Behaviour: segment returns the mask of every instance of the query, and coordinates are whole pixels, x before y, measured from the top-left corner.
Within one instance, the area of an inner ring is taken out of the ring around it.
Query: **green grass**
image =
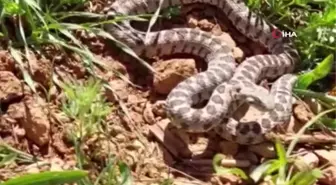
[[[335,46],[336,32],[336,0],[285,0],[248,0],[249,5],[257,12],[263,15],[268,20],[282,29],[293,31],[298,35],[294,40],[298,49],[302,57],[302,62],[301,69],[311,69],[311,68],[330,54],[334,54],[336,50]]]
[[[83,4],[88,0],[56,0],[50,1],[24,0],[10,1],[12,0],[2,0],[0,3],[0,22],[5,23],[0,26],[0,39],[4,41],[19,67],[23,75],[24,80],[35,93],[36,91],[36,86],[30,75],[29,69],[25,68],[23,63],[29,63],[29,50],[42,55],[44,46],[52,45],[60,52],[66,53],[70,51],[76,53],[81,59],[88,71],[93,75],[95,75],[92,69],[93,65],[105,66],[100,61],[95,58],[93,53],[75,36],[75,31],[81,30],[86,32],[112,41],[124,51],[138,60],[150,71],[154,73],[153,68],[140,58],[127,46],[113,37],[108,33],[99,27],[107,23],[115,23],[126,19],[137,20],[145,20],[140,17],[147,17],[150,15],[115,17],[112,19],[106,19],[103,15],[80,11],[84,9]]]
[[[98,80],[92,78],[82,83],[67,83],[62,85],[66,98],[63,104],[63,111],[68,117],[73,119],[73,124],[66,128],[68,132],[68,137],[74,142],[78,167],[84,170],[84,166],[92,162],[85,156],[82,148],[86,140],[96,134],[100,133],[104,133],[104,122],[109,113],[112,112],[112,106],[106,103],[102,93],[102,83]],[[131,185],[132,181],[131,173],[126,164],[118,160],[111,154],[110,154],[104,168],[100,173],[97,179],[93,182],[87,178],[79,182],[80,185]]]

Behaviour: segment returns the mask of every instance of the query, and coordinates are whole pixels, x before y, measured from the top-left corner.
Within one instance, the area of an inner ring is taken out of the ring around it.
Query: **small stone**
[[[214,27],[214,24],[210,22],[206,19],[203,19],[199,21],[198,24],[198,28],[199,26],[202,30],[209,31]]]
[[[6,51],[2,50],[1,52],[0,50],[0,71],[14,71],[15,67],[15,63],[13,57]]]
[[[111,129],[111,132],[115,134],[116,135],[120,133],[124,132],[124,131],[123,127],[122,127],[118,125],[113,125]]]
[[[23,94],[21,89],[22,89],[20,80],[16,78],[16,77],[12,72],[6,71],[0,71],[0,102],[1,102],[5,103],[22,96]]]
[[[143,149],[144,149],[144,145],[138,140],[134,140],[134,141],[131,146],[132,146],[132,148],[136,150]]]
[[[122,134],[119,134],[116,136],[115,137],[118,142],[125,142],[126,141],[126,137]]]
[[[187,21],[188,26],[192,28],[196,28],[198,24],[198,20],[191,15],[188,15],[187,17],[188,23]]]
[[[45,87],[49,87],[50,82],[52,75],[51,70],[52,72],[52,62],[47,59],[44,58],[38,59],[32,54],[30,58],[29,63],[31,73],[33,80],[39,83]]]
[[[312,169],[318,166],[319,162],[319,159],[316,154],[312,153],[313,152],[309,152],[303,156],[300,157],[301,160]],[[298,164],[297,166],[299,166]]]
[[[307,109],[305,103],[301,101],[297,101],[299,102],[295,105],[294,104],[293,113],[294,115],[298,120],[299,121],[304,124],[306,123],[314,117],[315,115]]]
[[[234,48],[236,47],[236,43],[235,42],[229,34],[225,32],[222,33],[222,34],[218,36],[219,38],[220,39],[226,43],[230,48]]]
[[[166,115],[166,102],[162,100],[161,101],[157,101],[153,104],[152,109],[153,113],[158,116],[165,117]]]
[[[237,62],[239,62],[239,63],[243,61],[244,56],[244,52],[239,48],[238,47],[234,47],[233,50],[233,55]]]
[[[323,170],[323,177],[319,180],[325,184],[329,185],[333,185],[336,184],[336,166],[335,166],[332,165],[327,168]]]
[[[155,117],[152,111],[152,104],[149,102],[147,102],[145,108],[143,112],[143,116],[144,120],[148,123],[153,124],[155,123]]]
[[[114,97],[113,93],[118,96],[118,98],[122,100],[126,100],[128,98],[128,94],[129,94],[127,90],[128,84],[123,80],[118,79],[114,79],[109,82],[109,84],[112,88],[115,91],[113,92],[108,89],[105,90],[105,94],[108,100],[112,102],[114,102],[116,101]]]
[[[335,166],[336,166],[336,151],[334,150],[328,150],[330,151],[323,149],[317,149],[319,150],[315,150],[314,152],[319,158],[323,163],[329,163]]]
[[[211,32],[216,36],[220,36],[223,32],[221,29],[221,27],[217,24],[212,28]]]
[[[194,59],[171,59],[173,60],[168,60],[163,62],[161,61],[158,62],[153,65],[154,69],[158,72],[159,75],[155,75],[153,84],[154,88],[155,91],[161,94],[167,94],[179,83],[189,77],[197,73],[196,64]]]
[[[44,110],[45,103],[43,99],[36,97],[30,97],[28,96],[23,99],[23,102],[15,104],[10,105],[7,112],[9,116],[18,121],[20,125],[25,129],[26,137],[32,141],[40,147],[45,145],[49,143],[50,137],[50,123],[47,114],[46,110]]]

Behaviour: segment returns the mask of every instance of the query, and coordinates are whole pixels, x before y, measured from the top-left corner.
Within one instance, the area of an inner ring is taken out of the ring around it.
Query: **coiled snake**
[[[259,17],[248,9],[242,0],[163,0],[162,8],[177,5],[182,5],[196,3],[203,3],[215,6],[225,13],[229,19],[241,33],[265,46],[271,54],[265,55],[257,55],[246,59],[237,68],[230,47],[223,41],[208,32],[187,28],[177,28],[153,32],[146,33],[135,29],[130,25],[130,21],[123,21],[118,24],[109,24],[105,26],[106,30],[133,49],[137,54],[148,57],[165,55],[177,53],[187,53],[203,57],[208,65],[207,70],[189,78],[177,85],[169,94],[166,101],[168,114],[174,125],[191,132],[203,132],[214,128],[222,137],[243,144],[255,144],[263,141],[263,135],[277,125],[285,122],[289,119],[291,114],[292,100],[291,91],[297,76],[290,74],[299,60],[298,54],[291,42],[282,38],[273,38],[271,33],[275,27]],[[159,5],[160,0],[116,0],[112,5],[105,9],[108,15],[114,16],[119,15],[134,15],[142,13],[154,12]],[[244,122],[238,122],[230,117],[237,107],[247,100],[252,100],[260,107],[264,108],[264,114],[255,120]],[[255,84],[261,79],[275,79],[280,77],[273,85],[270,93]],[[192,106],[201,101],[204,97],[209,100],[203,108],[196,108]]]

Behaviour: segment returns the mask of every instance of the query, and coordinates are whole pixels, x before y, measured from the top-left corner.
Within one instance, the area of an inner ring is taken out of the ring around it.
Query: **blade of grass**
[[[88,172],[80,170],[72,171],[52,172],[44,172],[36,174],[30,174],[19,177],[12,179],[8,180],[0,185],[60,185],[66,183],[72,183],[77,181],[87,176]]]
[[[298,95],[305,96],[318,99],[332,105],[335,104],[336,106],[336,98],[332,96],[328,95],[324,93],[320,93],[308,90],[300,89],[293,89],[293,92],[297,94]]]
[[[267,173],[271,167],[272,166],[274,166],[274,162],[278,161],[276,160],[270,160],[268,161],[267,161],[263,163],[253,170],[249,176],[250,176],[250,177],[255,183],[259,181],[263,175]]]
[[[159,14],[161,10],[162,5],[164,0],[160,0],[159,3],[158,7],[155,12],[154,14],[150,20],[148,28],[146,34],[145,41],[149,40],[148,39],[148,36],[150,31],[152,27],[155,23],[157,20],[159,16]]]
[[[132,49],[125,44],[121,42],[116,39],[110,34],[106,32],[103,30],[96,28],[95,28],[90,31],[92,31],[97,35],[98,35],[111,40],[117,44],[122,50],[136,59],[151,72],[154,74],[156,74],[155,70],[153,69],[151,65],[150,65],[145,61],[138,56],[137,55]]]
[[[336,108],[332,108],[334,109],[330,109],[322,112],[316,116],[308,122],[298,131],[294,137],[293,141],[290,144],[287,150],[286,155],[288,157],[289,157],[294,148],[298,141],[300,137],[305,131],[308,128],[312,125],[319,119],[323,116],[331,112],[336,111]]]
[[[35,87],[34,82],[28,72],[24,67],[22,60],[21,55],[19,51],[12,47],[9,47],[10,52],[14,59],[17,63],[23,75],[24,80],[33,92],[36,93],[36,91]]]
[[[300,89],[305,89],[311,84],[316,81],[325,77],[331,70],[334,63],[334,58],[333,54],[330,54],[320,63],[311,71],[307,73],[300,75],[295,86]]]
[[[120,185],[132,185],[133,182],[131,172],[129,168],[125,163],[121,162],[118,163],[120,164],[118,164],[121,175],[121,180],[122,178]]]
[[[226,168],[221,166],[221,161],[226,157],[222,154],[216,154],[213,159],[212,161],[212,165],[217,175],[233,174],[242,178],[243,179],[248,179],[247,174],[246,176],[245,172],[238,168]]]

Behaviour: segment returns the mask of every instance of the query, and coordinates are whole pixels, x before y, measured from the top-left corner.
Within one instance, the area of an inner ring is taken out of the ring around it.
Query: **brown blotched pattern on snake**
[[[292,72],[298,60],[298,54],[291,42],[282,38],[274,39],[271,33],[275,27],[259,17],[248,9],[244,2],[239,0],[163,0],[162,8],[177,5],[182,5],[196,3],[203,3],[215,6],[224,12],[237,29],[246,36],[264,45],[273,54],[265,55],[259,55],[248,58],[237,68],[230,48],[224,41],[209,33],[199,30],[187,28],[178,28],[146,33],[133,28],[128,20],[115,24],[109,24],[105,26],[106,30],[133,49],[138,54],[148,57],[179,53],[190,53],[204,58],[208,65],[207,70],[189,78],[176,86],[167,97],[167,112],[174,125],[191,132],[203,132],[215,128],[222,137],[244,144],[254,144],[262,141],[262,136],[276,125],[282,123],[287,120],[291,111],[291,90],[296,79],[295,75],[285,74]],[[117,0],[105,10],[107,15],[134,15],[142,13],[154,12],[159,5],[160,0]],[[248,97],[268,107],[261,119],[245,123],[239,123],[227,118]],[[262,79],[275,79],[280,77],[274,84],[270,93],[265,93],[264,89],[255,84]],[[206,105],[202,108],[194,108],[193,106],[201,101],[198,95],[206,92],[212,92]],[[275,109],[270,110],[271,106]]]

